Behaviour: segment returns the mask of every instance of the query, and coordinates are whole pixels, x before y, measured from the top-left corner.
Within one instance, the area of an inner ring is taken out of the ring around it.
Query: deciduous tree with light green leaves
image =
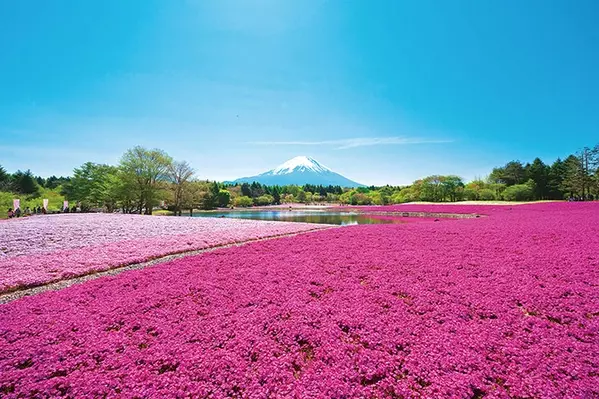
[[[149,150],[139,145],[134,148],[127,150],[121,159],[120,167],[128,179],[132,182],[137,203],[137,209],[139,213],[146,212],[144,213],[151,216],[153,208],[158,200],[159,195],[161,188],[160,183],[167,180],[168,172],[169,168],[172,163],[172,158],[162,150],[156,149]]]
[[[105,207],[111,212],[116,208],[121,196],[123,193],[120,189],[123,183],[117,167],[103,164],[96,164],[91,162],[87,162],[80,167],[74,169],[73,177],[66,183],[63,186],[62,192],[69,201],[79,203],[82,210],[87,210],[91,208],[100,208]]]
[[[182,204],[185,192],[188,188],[188,184],[194,173],[194,171],[188,163],[184,161],[180,162],[174,161],[168,166],[167,173],[167,177],[171,184],[171,190],[173,193],[173,206],[175,215],[181,215],[182,211]]]

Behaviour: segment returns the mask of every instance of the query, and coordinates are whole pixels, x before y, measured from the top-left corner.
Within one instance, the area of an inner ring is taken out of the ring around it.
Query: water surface
[[[375,215],[367,215],[350,212],[318,211],[295,210],[291,211],[286,210],[266,211],[255,211],[249,210],[247,211],[204,212],[193,213],[193,217],[219,217],[247,219],[277,221],[315,223],[342,225],[375,224],[403,223],[400,219],[394,219],[382,218]]]

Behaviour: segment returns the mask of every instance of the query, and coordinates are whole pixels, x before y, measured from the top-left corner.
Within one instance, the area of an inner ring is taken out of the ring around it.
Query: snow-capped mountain
[[[268,185],[299,185],[310,184],[327,186],[329,185],[347,187],[358,187],[363,185],[348,179],[326,167],[310,157],[304,156],[297,156],[287,161],[271,170],[256,176],[246,177],[237,179],[232,183],[248,183],[257,182]]]

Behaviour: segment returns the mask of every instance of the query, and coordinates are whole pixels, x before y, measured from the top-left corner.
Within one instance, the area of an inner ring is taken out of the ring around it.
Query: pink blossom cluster
[[[262,398],[599,398],[599,203],[565,203],[515,207],[488,213],[489,217],[452,221],[352,226],[218,250],[26,298],[0,306],[0,397]]]
[[[165,255],[208,248],[216,246],[326,227],[321,225],[210,218],[185,218],[108,214],[68,214],[41,216],[11,220],[0,225],[0,293],[20,288],[38,285],[133,263],[141,262]]]

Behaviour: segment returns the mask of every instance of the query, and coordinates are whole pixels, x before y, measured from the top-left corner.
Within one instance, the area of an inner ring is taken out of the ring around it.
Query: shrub
[[[503,198],[508,201],[523,201],[532,200],[534,195],[533,190],[529,185],[523,184],[515,185],[506,188],[503,194]]]
[[[253,199],[247,196],[239,196],[241,197],[236,197],[234,200],[234,206],[237,207],[249,207],[253,205]]]
[[[266,194],[265,194],[254,199],[254,203],[257,205],[269,205],[273,203],[275,201],[274,200],[273,196]]]
[[[479,199],[485,201],[489,201],[496,200],[496,196],[494,191],[490,189],[481,189],[478,194]]]

